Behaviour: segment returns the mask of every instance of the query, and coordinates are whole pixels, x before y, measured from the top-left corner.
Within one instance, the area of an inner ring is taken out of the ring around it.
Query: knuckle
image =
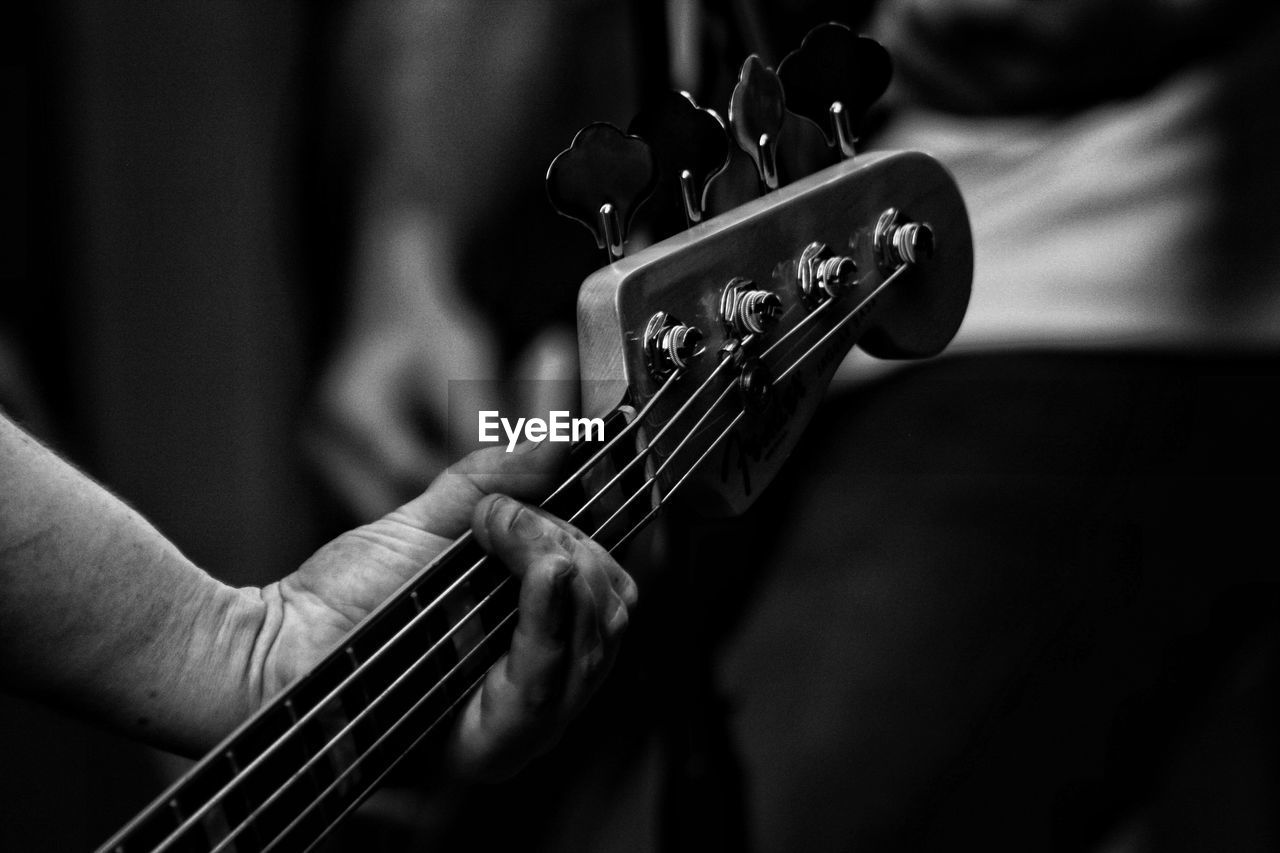
[[[569,556],[560,554],[553,554],[537,561],[534,570],[544,577],[540,579],[552,585],[556,585],[566,582],[576,571],[575,564]]]
[[[504,496],[498,495],[491,495],[487,498],[488,504],[484,514],[484,526],[489,528],[493,527],[497,513],[502,510],[508,501]],[[452,467],[445,471],[445,476],[457,476]]]
[[[638,584],[628,575],[624,575],[624,580],[622,585],[621,596],[628,608],[633,607],[637,604],[639,597]]]
[[[577,546],[577,540],[567,531],[562,528],[556,527],[555,541],[558,548],[568,554],[573,554]]]
[[[615,607],[614,611],[608,619],[605,626],[606,633],[610,638],[615,637],[623,633],[628,627],[630,618],[627,606],[624,603],[620,603]]]
[[[503,498],[500,501],[503,510],[506,514],[504,525],[507,532],[516,532],[520,527],[520,525],[527,522],[524,518],[528,511],[521,505],[508,499]]]

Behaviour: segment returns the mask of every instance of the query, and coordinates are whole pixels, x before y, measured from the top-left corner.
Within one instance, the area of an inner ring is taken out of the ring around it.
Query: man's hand
[[[447,771],[470,778],[493,778],[508,775],[555,743],[567,722],[577,714],[611,666],[636,597],[636,585],[604,549],[574,528],[505,494],[532,495],[547,488],[557,456],[551,446],[533,444],[509,454],[497,448],[476,453],[444,472],[421,496],[379,520],[342,535],[316,553],[293,574],[261,591],[268,611],[265,641],[256,653],[264,700],[310,669],[370,612],[470,526],[482,548],[499,558],[520,579],[519,616],[509,652],[494,667],[463,709],[450,742]]]

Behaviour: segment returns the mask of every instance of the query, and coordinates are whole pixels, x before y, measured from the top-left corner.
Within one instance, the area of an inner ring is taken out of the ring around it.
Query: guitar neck
[[[356,808],[408,754],[420,748],[427,763],[466,698],[507,650],[515,626],[519,584],[502,565],[487,557],[469,536],[463,536],[365,620],[311,672],[276,697],[100,849],[100,853],[134,853],[138,851],[275,851],[307,849],[325,836],[349,812]],[[652,518],[648,505],[617,515],[597,541],[615,548]],[[545,507],[565,518],[587,505],[582,487],[558,492]],[[607,431],[615,433],[625,422],[618,413],[606,420]]]

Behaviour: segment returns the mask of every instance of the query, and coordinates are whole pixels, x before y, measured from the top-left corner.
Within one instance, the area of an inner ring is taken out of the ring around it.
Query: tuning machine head
[[[778,74],[785,91],[788,110],[819,126],[829,146],[838,146],[844,158],[855,155],[856,128],[869,108],[886,90],[892,76],[892,63],[888,52],[874,39],[856,35],[842,24],[829,23],[816,27],[807,34],[798,49],[787,55],[779,65]]]
[[[569,147],[556,156],[548,168],[546,183],[549,199],[559,213],[580,222],[592,232],[598,246],[606,249],[611,261],[622,256],[627,233],[636,209],[653,191],[657,178],[657,169],[653,151],[645,141],[606,123],[594,123],[580,129]]]
[[[685,324],[666,312],[660,310],[649,318],[641,339],[641,345],[645,355],[646,366],[651,376],[658,379],[663,379],[675,372],[684,370],[707,349],[703,344],[704,336],[696,327]]]
[[[729,106],[729,124],[735,141],[754,161],[762,184],[769,189],[777,189],[778,183],[776,148],[779,134],[785,119],[786,105],[783,87],[777,74],[753,54],[743,64],[738,81],[733,90]]]
[[[705,208],[706,194],[712,180],[728,166],[730,149],[728,137],[723,121],[714,111],[699,108],[688,93],[669,91],[650,104],[631,121],[628,132],[645,140],[653,150],[659,172],[659,180],[677,184],[687,223],[691,225],[701,221]]]

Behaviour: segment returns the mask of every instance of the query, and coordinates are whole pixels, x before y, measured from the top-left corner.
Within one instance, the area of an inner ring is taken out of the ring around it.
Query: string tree
[[[762,185],[769,190],[778,188],[777,143],[787,110],[783,86],[777,74],[763,63],[757,55],[751,54],[744,63],[731,96],[728,110],[731,133],[737,145],[745,151],[755,164]]]
[[[712,181],[726,169],[729,163],[730,144],[723,120],[712,110],[699,108],[687,92],[670,91],[656,99],[635,116],[628,127],[628,132],[645,140],[653,150],[661,182],[675,183],[687,224],[691,226],[701,221],[705,211],[707,193]]]
[[[829,147],[838,147],[843,158],[851,158],[856,154],[857,128],[872,105],[883,95],[892,77],[892,61],[886,49],[873,39],[858,35],[842,24],[828,23],[814,28],[803,39],[800,47],[786,56],[779,65],[778,76],[784,89],[788,110],[819,127]]]
[[[546,186],[549,200],[558,213],[581,223],[591,232],[598,246],[606,251],[610,262],[622,258],[628,233],[636,211],[652,192],[657,182],[657,165],[653,150],[646,141],[607,123],[599,122],[587,125],[576,134],[571,144],[553,159],[546,174]]]

